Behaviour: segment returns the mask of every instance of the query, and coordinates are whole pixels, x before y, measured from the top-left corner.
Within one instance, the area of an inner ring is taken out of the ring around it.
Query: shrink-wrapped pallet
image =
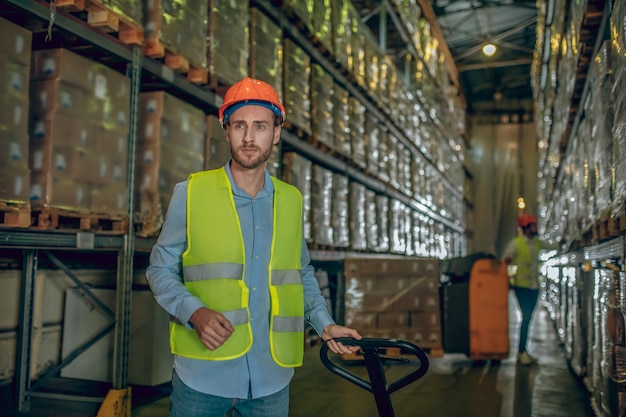
[[[331,149],[335,149],[333,126],[333,107],[334,101],[333,78],[321,65],[313,64],[311,75],[311,128],[314,141],[323,144]]]
[[[209,73],[216,87],[221,84],[232,85],[249,74],[249,58],[250,52],[249,31],[250,15],[248,2],[224,0],[209,0],[210,9],[208,29],[208,63]]]
[[[206,130],[206,117],[203,111],[163,91],[140,93],[139,104],[139,121],[136,158],[136,219],[139,226],[138,235],[143,236],[150,236],[158,234],[171,197],[172,192],[176,183],[186,180],[190,174],[204,169]]]
[[[307,242],[311,242],[313,239],[311,222],[312,202],[312,162],[295,152],[285,152],[282,157],[283,164],[282,179],[288,183],[295,186],[301,192],[303,200],[303,224],[304,230],[303,235]]]
[[[128,211],[127,178],[128,139],[130,114],[130,79],[107,66],[64,49],[38,50],[33,56],[31,72],[30,135],[31,203],[40,210],[52,208],[68,211],[89,212],[107,215],[126,215]]]
[[[152,0],[145,2],[144,31],[144,52],[151,56],[163,56],[168,53],[182,56],[192,66],[203,69],[207,67],[207,30],[210,5],[208,0],[189,0],[182,2],[171,0]],[[238,48],[244,47],[242,43]]]
[[[333,236],[333,246],[338,247],[348,247],[350,243],[349,222],[350,219],[349,214],[349,182],[348,177],[336,173],[333,175],[331,216],[332,220]]]
[[[349,214],[350,236],[350,245],[353,250],[363,250],[367,249],[367,222],[366,189],[365,185],[352,181],[349,184]]]
[[[286,118],[288,125],[293,126],[300,130],[307,135],[311,135],[311,102],[310,89],[311,59],[304,50],[288,39],[285,42],[285,70],[283,102],[287,114]]]
[[[313,242],[318,245],[323,246],[334,246],[334,228],[332,222],[333,188],[333,172],[318,165],[313,165],[312,173],[311,192],[311,213]]]
[[[272,20],[259,10],[255,8],[250,8],[250,76],[266,82],[272,86],[282,100],[283,90],[283,55],[284,57],[282,30]]]

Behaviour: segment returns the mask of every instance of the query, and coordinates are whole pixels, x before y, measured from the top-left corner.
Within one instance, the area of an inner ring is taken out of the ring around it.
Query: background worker
[[[289,408],[289,384],[294,374],[294,368],[302,365],[305,319],[315,329],[333,352],[340,354],[352,353],[359,348],[345,346],[332,339],[340,337],[362,338],[356,330],[335,324],[319,288],[303,236],[302,196],[296,188],[269,175],[266,166],[274,145],[279,142],[286,111],[274,89],[262,81],[246,78],[229,88],[219,111],[219,117],[231,149],[231,160],[220,169],[191,174],[188,180],[176,185],[160,235],[152,250],[146,275],[157,302],[173,317],[170,326],[170,343],[174,358],[170,417],[223,417],[227,415],[247,417],[287,417]]]
[[[516,296],[521,312],[522,319],[520,328],[518,350],[518,362],[524,365],[529,365],[537,362],[537,359],[530,355],[527,350],[528,333],[533,314],[537,303],[539,291],[539,254],[542,248],[542,243],[537,237],[537,221],[531,214],[525,213],[518,217],[518,225],[522,233],[509,243],[503,256],[505,264],[515,266],[511,282],[511,286]]]

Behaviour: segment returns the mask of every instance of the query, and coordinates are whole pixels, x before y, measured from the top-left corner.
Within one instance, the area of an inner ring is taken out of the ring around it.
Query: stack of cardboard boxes
[[[9,202],[13,203],[28,204],[29,177],[28,160],[28,95],[31,52],[31,32],[0,18],[0,190],[0,202],[5,203]]]
[[[127,183],[127,168],[130,96],[130,82],[129,78],[106,66],[64,49],[54,49],[33,52],[31,71],[30,98],[30,160],[31,178],[30,197],[33,207],[54,208],[112,214],[126,214],[128,210]]]
[[[190,174],[204,169],[206,130],[206,117],[203,111],[163,91],[140,93],[139,102],[139,125],[136,160],[136,196],[138,221],[140,225],[139,236],[152,236],[158,234],[174,187],[179,182],[186,180]]]
[[[358,330],[363,337],[382,338],[398,338],[417,344],[420,348],[442,351],[439,291],[438,260],[426,258],[374,257],[366,256],[345,258],[344,271],[346,283],[345,298],[345,324]]]

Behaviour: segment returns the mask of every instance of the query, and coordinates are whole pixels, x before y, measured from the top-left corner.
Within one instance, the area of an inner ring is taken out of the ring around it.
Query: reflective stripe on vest
[[[512,280],[512,285],[516,287],[527,288],[532,288],[534,282],[532,269],[533,261],[528,244],[524,236],[519,236],[515,239],[516,249],[516,256],[513,262],[517,267],[515,275]],[[534,256],[537,256],[541,248],[541,244],[539,240],[535,238],[534,242],[536,251]]]
[[[185,285],[191,293],[199,297],[207,307],[225,315],[235,327],[235,332],[222,346],[211,352],[199,340],[195,332],[173,321],[170,326],[170,342],[173,353],[187,357],[212,360],[226,360],[240,357],[248,351],[252,343],[252,333],[249,320],[248,289],[243,279],[245,268],[243,239],[229,181],[224,168],[190,175],[187,200],[188,247],[183,256],[183,276]],[[283,203],[281,208],[274,204],[274,229],[269,269],[272,319],[281,324],[270,334],[270,344],[280,343],[286,345],[276,350],[272,345],[272,356],[280,366],[298,366],[302,364],[303,338],[303,293],[300,262],[302,238],[302,225],[301,196],[294,187],[272,178],[275,188],[275,202]],[[296,311],[292,317],[295,323],[278,316],[283,314],[283,305],[290,306],[296,304]],[[296,337],[288,338],[283,336],[298,334],[301,341],[296,345],[292,344]],[[281,337],[272,337],[274,332],[281,332]],[[289,270],[283,266],[293,266]],[[294,356],[294,350],[300,354]]]

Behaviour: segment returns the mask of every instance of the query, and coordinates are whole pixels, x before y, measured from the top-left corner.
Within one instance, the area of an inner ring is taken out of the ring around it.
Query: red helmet
[[[223,103],[220,107],[218,113],[220,124],[224,127],[232,113],[239,108],[245,105],[259,105],[268,108],[279,118],[282,125],[286,117],[285,109],[281,103],[278,95],[274,88],[266,82],[246,77],[229,88],[225,95]]]
[[[538,222],[537,221],[535,217],[528,213],[524,213],[518,217],[518,225],[521,229],[531,224],[535,224]]]

